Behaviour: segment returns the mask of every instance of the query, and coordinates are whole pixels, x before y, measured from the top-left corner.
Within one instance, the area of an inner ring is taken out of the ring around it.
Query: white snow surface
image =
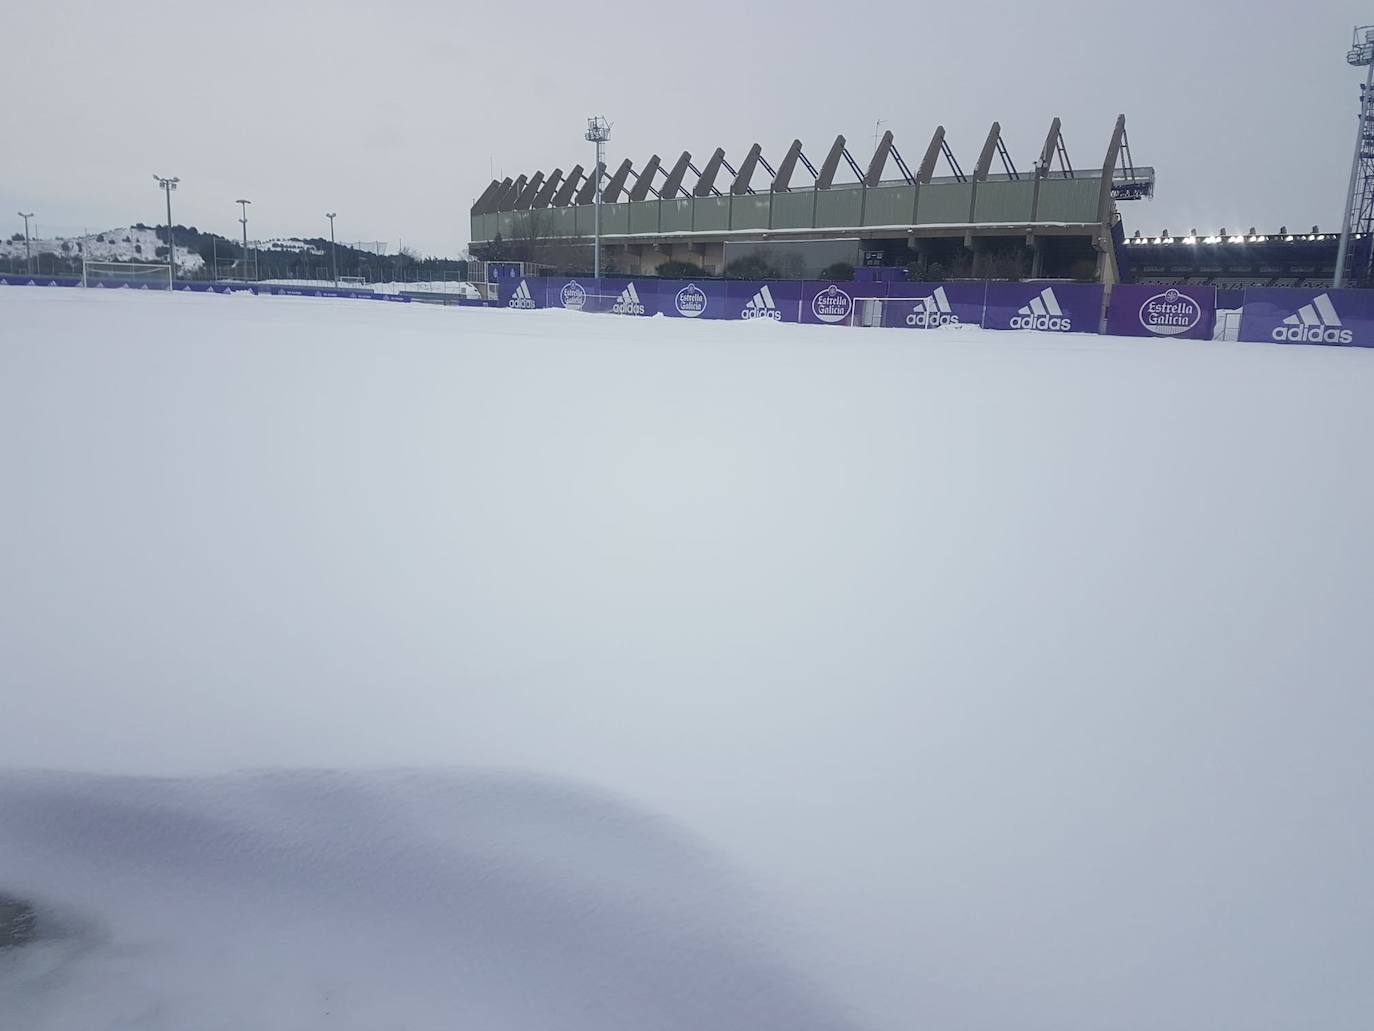
[[[451,280],[421,281],[354,284],[341,282],[337,285],[343,289],[369,290],[375,293],[397,294],[403,292],[450,293],[473,299],[480,299],[481,295],[474,285],[468,282]],[[310,279],[264,279],[263,284],[307,288],[332,288],[337,284],[331,279],[318,280]]]
[[[302,299],[0,288],[0,891],[38,906],[39,941],[0,952],[0,1027],[119,1029],[740,1028],[1363,1031],[1374,1008],[1373,694],[1374,486],[1365,452],[1374,430],[1374,354],[1357,349],[726,323]]]

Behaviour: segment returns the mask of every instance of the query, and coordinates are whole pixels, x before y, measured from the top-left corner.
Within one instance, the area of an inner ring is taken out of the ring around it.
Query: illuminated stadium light
[[[1234,243],[1242,243],[1246,242],[1245,237],[1243,236],[1232,236],[1229,242]]]
[[[1198,241],[1196,235],[1191,235],[1184,238],[1183,242],[1187,245],[1196,245]]]

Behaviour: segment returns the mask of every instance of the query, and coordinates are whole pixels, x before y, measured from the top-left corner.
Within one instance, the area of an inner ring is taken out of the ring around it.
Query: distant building
[[[1033,168],[1017,170],[994,122],[972,171],[966,175],[939,126],[913,172],[887,132],[866,167],[860,167],[840,135],[817,167],[796,140],[775,167],[755,143],[736,168],[718,148],[699,169],[686,151],[668,168],[654,154],[638,172],[628,159],[604,177],[601,229],[605,258],[612,269],[640,275],[651,274],[668,261],[691,263],[716,276],[734,259],[755,255],[793,277],[813,276],[830,264],[939,266],[942,275],[1118,280],[1121,231],[1116,202],[1152,196],[1154,169],[1133,166],[1124,116],[1119,117],[1099,168],[1074,170],[1056,117]],[[492,182],[470,209],[473,252],[489,258],[532,261],[571,271],[587,270],[594,219],[594,178],[577,165],[566,176],[561,168]],[[843,167],[856,182],[835,182]],[[934,174],[942,162],[948,175]]]

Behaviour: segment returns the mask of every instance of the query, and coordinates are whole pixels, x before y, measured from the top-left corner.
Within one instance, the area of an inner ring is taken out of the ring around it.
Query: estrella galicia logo
[[[1177,336],[1188,332],[1198,325],[1203,315],[1202,307],[1197,301],[1173,288],[1151,297],[1140,307],[1139,318],[1141,326],[1151,333],[1160,336]]]
[[[812,303],[813,313],[818,320],[825,323],[838,323],[849,317],[853,304],[851,296],[834,284],[833,283],[816,295]]]
[[[700,316],[705,312],[707,305],[707,295],[694,284],[690,283],[676,294],[675,303],[676,309],[681,316],[689,318],[695,318]]]
[[[575,310],[582,310],[586,301],[586,290],[575,281],[570,281],[560,290],[560,300],[564,308]]]

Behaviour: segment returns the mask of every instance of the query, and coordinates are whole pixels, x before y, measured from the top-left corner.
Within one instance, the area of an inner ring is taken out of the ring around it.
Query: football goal
[[[82,284],[88,288],[170,289],[172,285],[172,272],[170,264],[153,264],[120,262],[82,261]]]

